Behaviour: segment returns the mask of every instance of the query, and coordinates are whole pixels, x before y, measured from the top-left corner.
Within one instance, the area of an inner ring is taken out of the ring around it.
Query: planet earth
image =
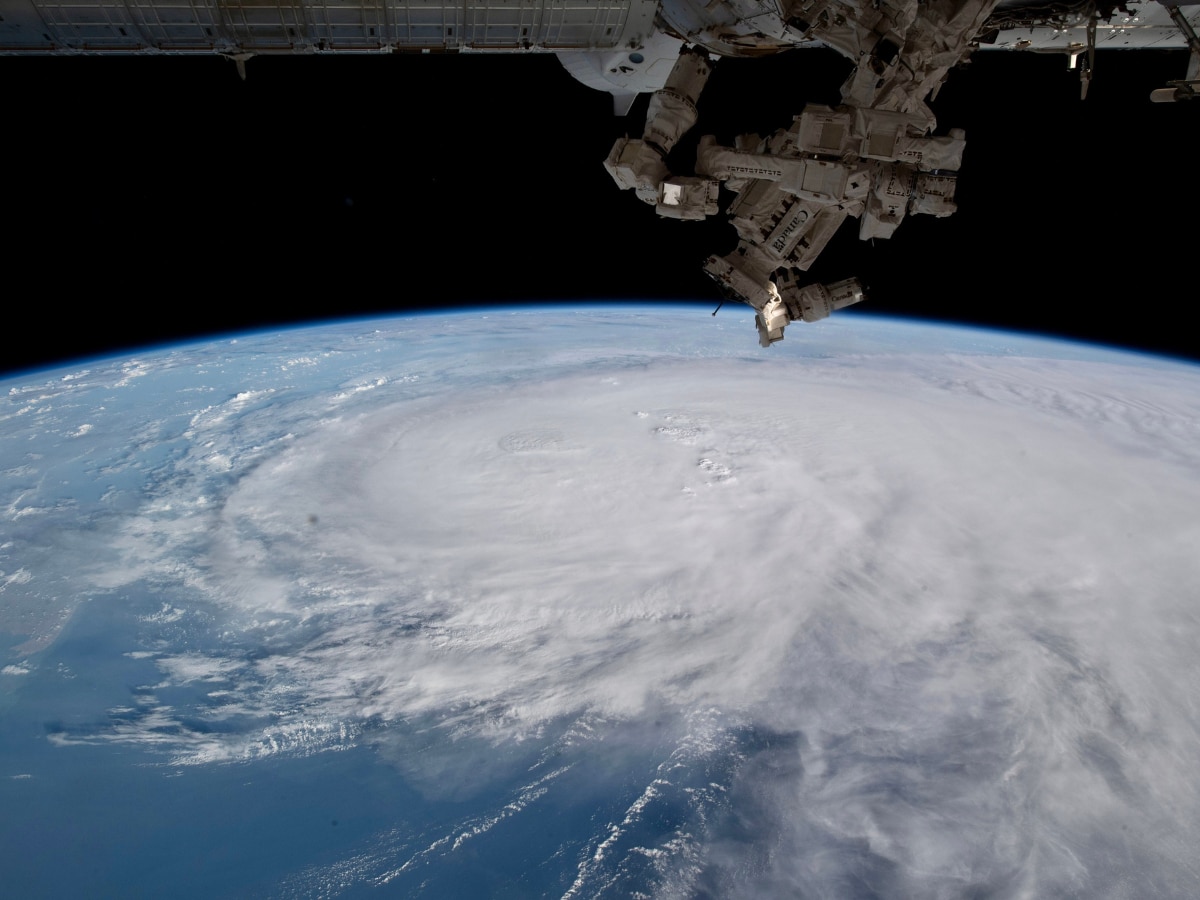
[[[276,897],[1183,898],[1200,894],[1200,368],[1182,362],[1033,337],[853,315],[791,330],[783,343],[761,351],[746,312],[652,305],[569,309],[551,306],[357,321],[208,340],[19,375],[0,382],[0,878],[7,897]]]

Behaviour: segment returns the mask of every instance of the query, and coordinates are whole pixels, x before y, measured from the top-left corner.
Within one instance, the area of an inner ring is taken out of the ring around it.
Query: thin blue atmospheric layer
[[[740,304],[724,303],[714,309],[711,303],[691,302],[546,302],[503,305],[466,305],[451,311],[432,309],[407,311],[392,315],[355,317],[208,335],[187,340],[154,344],[120,353],[81,357],[2,376],[0,382],[151,354],[182,352],[227,342],[253,342],[283,335],[397,326],[401,323],[427,324],[433,336],[441,336],[446,328],[457,329],[464,320],[495,323],[506,317],[533,316],[551,321],[576,323],[583,330],[621,322],[644,325],[661,319],[669,332],[679,332],[675,340],[667,339],[667,346],[687,353],[689,340],[711,337],[715,328],[731,354],[769,360],[773,354],[790,358],[795,354],[826,357],[845,352],[876,352],[895,345],[890,338],[900,337],[899,346],[922,346],[927,335],[954,332],[956,351],[1073,359],[1095,359],[1101,352],[1192,365],[1194,360],[1141,350],[1033,332],[1019,332],[962,324],[947,320],[910,319],[857,310],[842,313],[834,319],[814,324],[792,323],[784,343],[764,351],[755,344],[739,340],[753,324],[753,310]],[[715,349],[706,341],[695,346],[697,353],[710,353]],[[838,340],[856,332],[857,341],[848,345]],[[879,333],[879,327],[896,334]]]

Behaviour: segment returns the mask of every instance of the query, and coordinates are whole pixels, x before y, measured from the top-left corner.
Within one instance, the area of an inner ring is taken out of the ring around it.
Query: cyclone
[[[9,633],[21,608],[27,631],[11,645],[2,682],[20,716],[43,719],[42,768],[22,762],[16,737],[3,744],[8,792],[45,790],[59,761],[133,753],[150,770],[199,786],[241,777],[312,779],[383,805],[326,852],[301,859],[277,851],[259,874],[278,896],[452,896],[522,884],[535,896],[1189,896],[1200,882],[1191,854],[1200,815],[1196,644],[1200,482],[1198,370],[1185,364],[1015,336],[854,318],[757,356],[732,335],[736,317],[667,331],[658,317],[631,309],[552,315],[443,316],[349,324],[168,351],[8,385],[3,451],[11,538],[0,549]],[[104,656],[102,690],[72,695],[85,642]],[[64,521],[76,523],[52,559],[36,551]],[[36,612],[51,586],[65,601],[53,620]],[[253,817],[287,834],[280,810],[268,804]]]

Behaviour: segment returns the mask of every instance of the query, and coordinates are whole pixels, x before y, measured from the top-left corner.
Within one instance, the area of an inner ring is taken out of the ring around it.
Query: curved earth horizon
[[[225,338],[23,374],[0,385],[0,808],[0,877],[13,896],[350,897],[1192,897],[1200,895],[1200,706],[1200,607],[1200,367],[1166,359],[1006,333],[854,316],[797,329],[766,354],[753,345],[752,312],[684,317],[677,307],[618,306],[577,311],[520,309],[369,320]]]

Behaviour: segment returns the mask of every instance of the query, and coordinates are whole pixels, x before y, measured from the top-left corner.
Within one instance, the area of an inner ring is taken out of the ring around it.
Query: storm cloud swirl
[[[321,875],[329,884],[395,884],[473,842],[537,808],[567,810],[605,760],[643,764],[643,782],[602,817],[606,823],[577,846],[565,897],[625,894],[648,882],[659,896],[964,897],[1181,897],[1200,890],[1193,849],[1200,844],[1197,586],[1200,582],[1200,411],[1195,370],[1110,357],[1093,361],[931,350],[843,353],[832,358],[700,359],[582,350],[495,377],[499,341],[438,381],[397,359],[358,379],[303,394],[259,378],[191,419],[188,450],[149,508],[124,523],[120,563],[96,575],[99,584],[176,584],[134,651],[159,677],[105,727],[55,740],[156,742],[178,766],[252,760],[275,754],[370,746],[430,798],[496,797],[445,832],[389,836]],[[209,639],[183,652],[157,634],[202,611]]]

